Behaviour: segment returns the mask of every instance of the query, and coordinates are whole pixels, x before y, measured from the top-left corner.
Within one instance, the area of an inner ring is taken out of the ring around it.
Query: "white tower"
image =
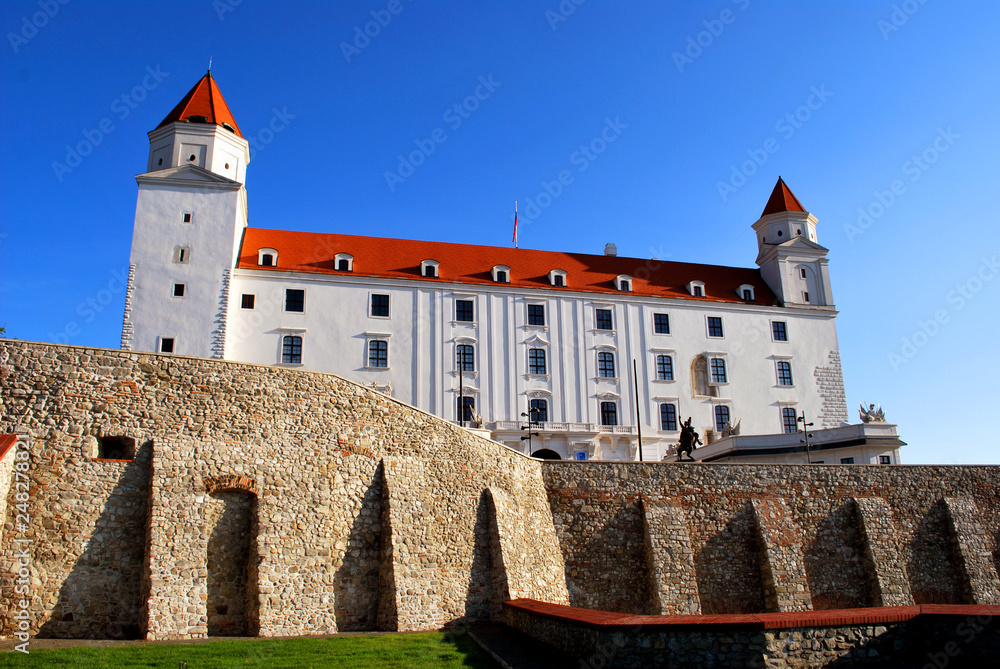
[[[832,309],[834,305],[827,261],[828,249],[818,244],[816,230],[817,219],[805,209],[780,176],[760,218],[752,227],[756,232],[759,251],[756,262],[760,268],[763,279],[786,306],[816,307]]]
[[[242,233],[247,224],[245,173],[250,157],[249,147],[209,71],[154,130],[148,133],[150,148],[147,172],[136,177],[139,184],[121,348],[125,349],[224,358],[230,272],[234,268]]]

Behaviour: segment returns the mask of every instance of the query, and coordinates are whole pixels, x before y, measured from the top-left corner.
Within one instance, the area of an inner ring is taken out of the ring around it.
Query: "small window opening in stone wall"
[[[98,444],[96,459],[119,460],[134,460],[135,456],[135,441],[133,438],[121,436],[97,437]]]

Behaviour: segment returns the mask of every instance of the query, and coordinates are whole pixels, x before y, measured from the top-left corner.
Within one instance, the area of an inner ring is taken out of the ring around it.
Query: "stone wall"
[[[715,614],[929,604],[1000,604],[1000,586],[997,579],[997,534],[1000,530],[1000,467],[966,467],[830,465],[796,466],[550,462],[543,471],[565,565],[571,605],[627,613],[696,612]],[[657,509],[671,509],[669,523]],[[669,547],[662,544],[664,536],[672,537]],[[663,607],[665,601],[682,608]]]
[[[503,581],[511,595],[566,602],[564,570],[537,461],[333,375],[199,359],[5,341],[14,371],[0,384],[0,418],[7,428],[28,432],[31,443],[31,522],[33,634],[62,637],[198,637],[224,630],[258,629],[263,636],[328,633],[343,629],[423,629],[488,619],[493,604],[495,569],[490,549],[490,522],[504,529]],[[6,527],[0,551],[0,617],[9,635],[14,546]],[[139,446],[133,461],[104,461],[93,458],[96,437],[129,436]],[[517,504],[486,505],[486,490],[498,492]],[[239,609],[240,589],[257,599]]]

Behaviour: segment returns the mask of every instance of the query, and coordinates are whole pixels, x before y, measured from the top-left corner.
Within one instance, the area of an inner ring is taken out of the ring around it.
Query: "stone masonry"
[[[0,561],[0,623],[5,636],[18,629],[14,617],[18,541],[30,542],[30,633],[45,636],[95,638],[193,638],[219,634],[299,635],[354,630],[415,630],[501,619],[501,600],[521,598],[629,613],[739,613],[881,605],[897,598],[919,604],[998,603],[997,535],[1000,530],[1000,467],[706,465],[681,463],[544,462],[536,460],[335,375],[213,360],[3,340],[12,371],[0,379],[0,432],[20,433],[28,454],[28,527],[14,524],[9,469]]]

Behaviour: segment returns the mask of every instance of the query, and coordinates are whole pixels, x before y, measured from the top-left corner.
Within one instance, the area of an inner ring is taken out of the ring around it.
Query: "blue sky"
[[[1000,8],[995,2],[764,2],[753,0],[702,2],[438,2],[415,0],[320,3],[208,0],[162,3],[7,0],[0,9],[2,113],[0,323],[17,339],[118,347],[137,186],[133,177],[145,169],[149,132],[212,65],[213,73],[241,128],[257,145],[247,175],[251,226],[509,245],[513,200],[521,204],[521,247],[598,253],[612,240],[622,255],[752,267],[757,250],[752,229],[779,174],[819,221],[819,241],[829,249],[848,401],[854,420],[858,401],[881,403],[907,443],[905,462],[1000,463],[995,426],[1000,357],[997,353],[1000,236],[997,232],[1000,62],[996,37]],[[559,189],[553,183],[566,170],[573,180]],[[416,152],[417,167],[400,166]],[[82,143],[86,156],[68,155]]]

